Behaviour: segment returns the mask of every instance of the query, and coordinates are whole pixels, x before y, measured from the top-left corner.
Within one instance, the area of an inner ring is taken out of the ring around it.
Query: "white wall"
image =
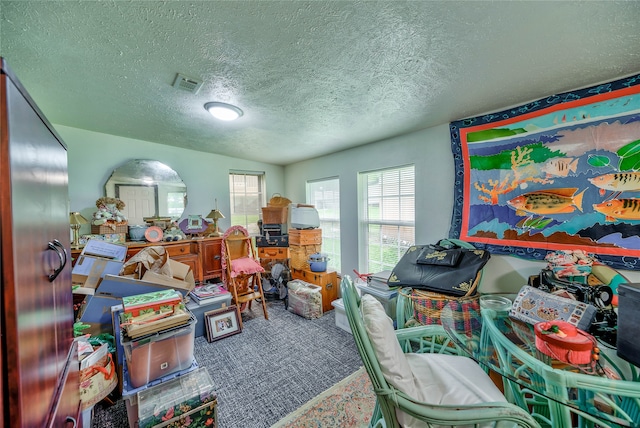
[[[353,268],[361,272],[358,254],[357,178],[358,172],[415,163],[416,183],[416,244],[429,244],[448,236],[453,206],[454,167],[448,123],[425,130],[298,163],[285,167],[285,188],[287,197],[293,201],[305,201],[306,181],[337,176],[340,180],[342,274],[353,274]],[[538,274],[545,264],[541,262],[527,260],[509,256],[493,256],[485,269],[482,285],[482,292],[495,292],[516,293],[527,281],[529,276]],[[633,282],[640,282],[640,272],[620,272]]]
[[[359,269],[358,252],[357,180],[359,172],[414,163],[416,168],[416,243],[431,243],[448,236],[453,202],[453,187],[454,167],[447,124],[425,130],[283,167],[161,145],[150,142],[108,135],[59,125],[54,126],[69,148],[69,189],[70,209],[90,218],[95,210],[95,200],[104,195],[104,185],[113,170],[130,159],[153,159],[165,163],[177,171],[187,185],[189,202],[183,217],[192,214],[206,215],[213,208],[214,198],[218,198],[218,208],[228,217],[218,223],[223,230],[230,226],[228,175],[230,169],[265,171],[267,178],[267,198],[277,192],[295,202],[305,202],[306,181],[331,177],[340,177],[341,209],[341,246],[343,274],[353,274],[353,269]],[[514,292],[527,282],[527,278],[538,273],[545,264],[506,256],[493,256],[485,270],[483,292]],[[633,282],[640,282],[640,272],[623,271],[624,275]],[[89,226],[84,226],[80,233],[89,233]]]
[[[159,161],[169,166],[179,174],[187,186],[188,202],[183,218],[189,215],[207,215],[214,207],[214,199],[218,199],[218,207],[226,218],[219,221],[218,225],[223,231],[230,226],[229,170],[265,171],[267,178],[267,196],[276,193],[284,193],[284,167],[162,145],[150,142],[109,135],[58,125],[53,125],[68,147],[69,173],[69,199],[71,211],[79,211],[89,220],[96,210],[95,201],[104,195],[104,186],[114,169],[132,159],[150,159]],[[88,224],[80,230],[81,234],[90,233],[90,228]]]

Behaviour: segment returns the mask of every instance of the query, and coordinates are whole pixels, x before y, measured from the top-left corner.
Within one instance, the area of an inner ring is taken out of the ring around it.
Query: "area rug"
[[[355,372],[322,393],[272,426],[271,428],[329,427],[354,428],[368,427],[375,405],[376,399],[370,380],[363,366],[362,367]]]

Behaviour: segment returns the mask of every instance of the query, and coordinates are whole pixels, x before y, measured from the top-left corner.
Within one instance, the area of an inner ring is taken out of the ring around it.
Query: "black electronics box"
[[[272,236],[279,236],[288,234],[288,225],[285,223],[281,224],[262,224],[262,235],[267,236],[267,235]]]
[[[256,236],[255,238],[257,247],[289,247],[289,235],[282,235],[280,236],[269,236],[268,238],[264,236]]]
[[[619,298],[618,309],[617,352],[618,356],[635,365],[640,367],[640,283],[624,283],[619,285],[618,290]]]

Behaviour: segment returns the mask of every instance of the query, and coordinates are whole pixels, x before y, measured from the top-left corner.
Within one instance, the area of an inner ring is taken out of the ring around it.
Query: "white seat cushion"
[[[386,380],[393,386],[418,401],[436,405],[461,405],[508,401],[485,372],[470,358],[452,355],[403,353],[395,335],[392,322],[379,301],[369,294],[364,294],[362,298],[362,308],[366,329]],[[397,410],[399,422],[406,427],[422,427],[426,424]]]
[[[491,379],[481,368],[477,363],[468,357],[442,354],[407,354],[406,358],[411,368],[418,387],[418,399],[426,403],[446,405],[457,404],[472,404],[494,402],[506,402],[507,400]]]
[[[399,390],[404,392],[411,396],[416,397],[418,393],[418,389],[415,383],[412,370],[410,365],[396,338],[393,326],[393,321],[389,318],[384,309],[379,301],[369,294],[363,294],[361,301],[361,305],[367,333],[371,341],[377,358],[381,367],[385,379],[393,386]]]

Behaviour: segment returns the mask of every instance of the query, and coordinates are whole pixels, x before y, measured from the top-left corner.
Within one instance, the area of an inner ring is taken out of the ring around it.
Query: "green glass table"
[[[458,316],[450,307],[445,307],[441,314],[442,325],[449,335],[460,348],[488,371],[493,371],[501,376],[505,395],[510,401],[530,411],[541,424],[555,428],[584,427],[640,427],[640,368],[617,357],[614,349],[603,343],[598,345],[601,353],[597,364],[575,366],[552,359],[536,349],[533,326],[509,317],[507,310],[481,308],[480,313],[471,317],[471,322],[461,323]]]

